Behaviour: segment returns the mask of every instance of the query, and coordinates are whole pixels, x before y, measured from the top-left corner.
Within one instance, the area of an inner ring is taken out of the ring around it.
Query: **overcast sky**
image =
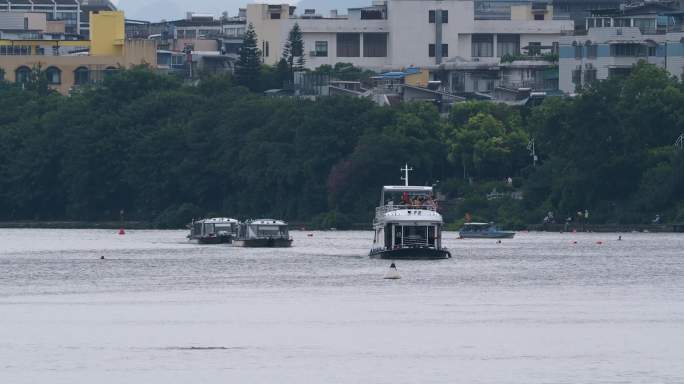
[[[230,16],[236,15],[239,7],[245,7],[248,2],[262,2],[274,4],[289,3],[298,6],[298,12],[305,8],[314,8],[318,11],[326,13],[331,9],[337,9],[346,13],[346,8],[364,5],[369,5],[373,0],[309,0],[289,1],[285,0],[277,1],[223,0],[114,0],[118,7],[125,12],[127,18],[151,21],[168,20],[183,18],[187,12],[211,13],[218,16],[224,11],[228,11]]]

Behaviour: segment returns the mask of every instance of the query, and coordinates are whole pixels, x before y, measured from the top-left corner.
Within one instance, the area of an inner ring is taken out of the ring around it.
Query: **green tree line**
[[[228,77],[205,78],[193,87],[143,68],[126,69],[107,77],[101,85],[62,97],[38,85],[23,88],[0,82],[0,220],[115,220],[124,208],[128,219],[150,220],[162,227],[177,227],[197,216],[222,215],[241,218],[270,217],[343,228],[352,223],[369,223],[382,185],[399,183],[399,167],[407,162],[417,171],[410,177],[415,185],[434,185],[449,199],[442,205],[448,220],[460,220],[467,211],[480,219],[497,221],[512,227],[539,222],[549,210],[560,216],[588,208],[597,222],[633,223],[650,221],[655,213],[670,221],[684,221],[684,155],[672,145],[684,130],[684,90],[681,83],[651,65],[638,65],[629,77],[601,82],[573,98],[550,98],[538,107],[520,108],[485,102],[457,103],[446,119],[429,103],[405,104],[399,107],[380,107],[363,98],[331,97],[314,100],[266,97],[236,84]],[[527,146],[533,138],[540,159],[534,168]],[[495,189],[506,196],[491,201],[485,196]]]

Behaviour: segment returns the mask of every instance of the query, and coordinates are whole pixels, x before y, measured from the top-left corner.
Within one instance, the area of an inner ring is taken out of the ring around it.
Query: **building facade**
[[[60,21],[64,23],[64,29],[66,34],[76,37],[80,36],[81,7],[78,0],[0,0],[0,13],[5,12],[38,13],[45,13],[47,21]]]
[[[280,58],[289,31],[296,22],[303,32],[307,68],[315,68],[324,64],[333,65],[338,62],[348,62],[361,67],[381,70],[438,65],[455,58],[488,62],[499,62],[504,54],[519,55],[523,48],[531,45],[550,46],[558,42],[562,33],[574,30],[572,20],[554,20],[552,6],[545,4],[544,9],[533,9],[529,3],[514,7],[508,19],[475,18],[474,2],[470,0],[388,0],[379,1],[368,7],[349,9],[347,15],[340,15],[335,12],[326,17],[316,14],[314,10],[306,10],[303,15],[295,15],[295,7],[288,5],[249,4],[247,10],[247,22],[254,25],[265,63],[275,65]]]
[[[50,88],[67,95],[76,88],[97,82],[103,79],[106,75],[123,67],[146,64],[154,68],[157,66],[156,41],[141,39],[124,39],[124,18],[122,12],[98,12],[90,15],[91,25],[91,40],[0,40],[0,68],[4,74],[4,80],[11,82],[22,83],[29,81],[32,74],[36,69],[43,70]]]
[[[561,40],[559,66],[559,87],[563,92],[572,93],[595,81],[628,74],[633,66],[640,61],[645,61],[667,70],[672,75],[682,79],[684,68],[684,31],[683,27],[684,12],[656,3],[643,3],[611,10],[594,11],[586,20],[587,35],[566,36]]]

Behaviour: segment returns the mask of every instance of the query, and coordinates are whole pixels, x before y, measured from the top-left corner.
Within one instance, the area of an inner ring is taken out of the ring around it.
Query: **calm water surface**
[[[397,264],[402,280],[382,280],[390,262],[367,258],[372,232],[294,232],[294,248],[274,250],[188,244],[183,231],[131,231],[124,236],[104,230],[5,230],[0,230],[0,383],[419,383],[684,383],[684,235],[665,234],[622,234],[624,241],[617,241],[618,234],[518,234],[514,240],[457,240],[454,233],[446,234],[444,241],[456,257],[442,261],[404,261]]]

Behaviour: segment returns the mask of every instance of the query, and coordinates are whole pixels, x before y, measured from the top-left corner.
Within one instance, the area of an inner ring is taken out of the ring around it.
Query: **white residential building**
[[[475,19],[474,0],[379,0],[367,7],[349,9],[347,15],[341,15],[334,11],[326,17],[316,14],[314,10],[307,10],[301,15],[295,14],[295,7],[288,5],[249,4],[247,8],[247,22],[253,24],[263,53],[265,63],[275,65],[281,57],[282,49],[291,28],[297,22],[303,33],[307,68],[315,68],[324,64],[334,65],[339,62],[348,62],[361,67],[379,70],[435,66],[455,59],[469,61],[499,63],[503,55],[517,56],[528,47],[538,52],[544,47],[556,47],[561,35],[574,29],[573,21],[567,19],[559,20],[554,19],[552,6],[548,4],[530,3],[512,6],[509,18],[504,20]]]
[[[645,61],[667,70],[671,75],[684,79],[684,12],[678,11],[658,3],[649,2],[616,9],[595,11],[587,20],[587,35],[566,36],[561,41],[559,67],[559,89],[569,94],[597,80],[603,80],[615,76],[623,76],[629,73],[634,65],[640,61]]]

